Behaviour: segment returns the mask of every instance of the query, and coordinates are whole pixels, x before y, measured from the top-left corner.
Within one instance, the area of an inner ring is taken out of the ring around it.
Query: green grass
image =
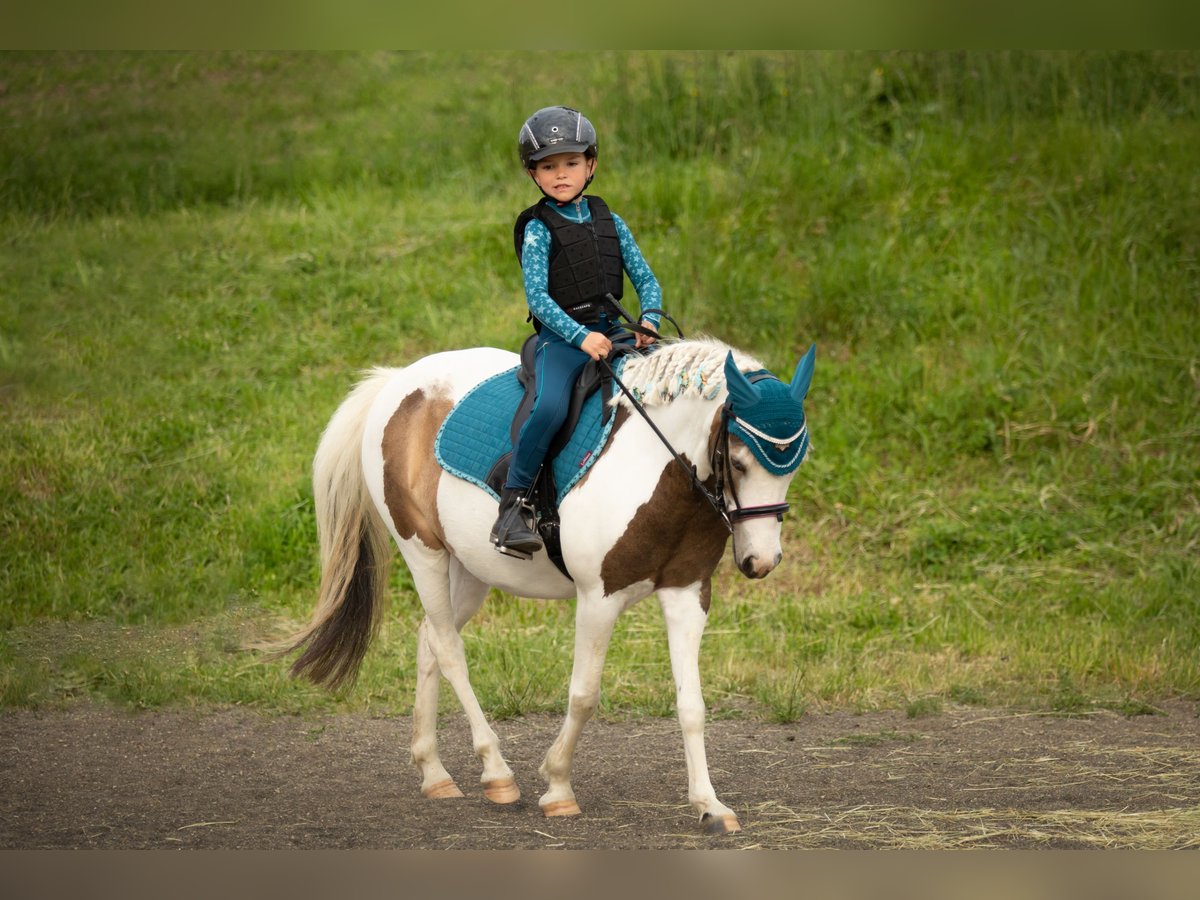
[[[404,363],[431,350],[484,344],[516,348],[528,327],[509,235],[514,213],[535,199],[515,160],[515,132],[526,114],[547,102],[575,102],[600,126],[601,164],[595,187],[630,223],[686,330],[716,334],[786,372],[811,341],[819,350],[809,409],[815,451],[794,482],[783,566],[760,584],[721,568],[701,664],[712,714],[793,721],[812,709],[894,707],[919,717],[956,704],[1026,707],[1072,715],[1103,707],[1137,715],[1168,696],[1200,697],[1200,321],[1199,56],[1189,53],[478,54],[4,54],[0,112],[0,703],[41,707],[94,696],[133,706],[237,703],[288,713],[333,706],[391,714],[410,708],[419,604],[401,566],[387,627],[354,690],[331,698],[240,649],[246,639],[309,616],[317,577],[309,462],[322,427],[363,366]],[[494,595],[466,635],[483,706],[500,717],[564,707],[574,607]],[[648,602],[621,618],[605,675],[604,713],[670,715],[674,696],[660,613]]]

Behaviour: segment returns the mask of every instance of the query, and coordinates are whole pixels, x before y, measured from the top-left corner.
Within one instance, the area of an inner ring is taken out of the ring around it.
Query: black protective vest
[[[586,196],[592,219],[586,223],[574,223],[550,209],[546,198],[518,215],[514,230],[514,241],[517,258],[521,260],[525,227],[534,217],[538,218],[547,226],[551,237],[548,280],[548,291],[552,299],[577,321],[585,325],[595,324],[605,307],[602,301],[610,293],[619,301],[623,290],[623,266],[618,236],[612,216],[606,203],[598,196]],[[534,320],[535,328],[540,330],[540,323]]]

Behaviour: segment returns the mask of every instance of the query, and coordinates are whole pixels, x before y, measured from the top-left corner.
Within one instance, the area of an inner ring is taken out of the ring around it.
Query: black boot
[[[544,546],[542,540],[533,527],[533,510],[525,501],[525,490],[503,487],[499,503],[499,514],[491,532],[491,540],[499,552],[527,559]]]

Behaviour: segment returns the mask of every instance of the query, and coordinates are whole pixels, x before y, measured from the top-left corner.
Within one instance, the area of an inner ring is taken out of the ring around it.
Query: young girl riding
[[[624,274],[628,274],[643,311],[662,307],[661,288],[625,222],[599,197],[583,194],[595,175],[598,151],[597,134],[591,122],[577,110],[562,105],[541,109],[527,119],[517,137],[521,162],[544,197],[517,217],[514,236],[522,269],[526,299],[538,337],[535,354],[537,395],[533,409],[517,438],[491,538],[498,551],[524,557],[542,549],[542,541],[535,528],[527,496],[552,441],[566,417],[573,383],[588,359],[606,359],[612,351],[612,339],[628,338],[614,300],[621,299]],[[638,322],[648,332],[657,331],[658,316],[643,315]],[[636,348],[655,342],[651,334],[637,333]]]

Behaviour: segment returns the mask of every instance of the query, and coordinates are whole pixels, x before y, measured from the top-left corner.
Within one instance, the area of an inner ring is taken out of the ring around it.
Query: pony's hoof
[[[520,792],[513,778],[501,778],[484,783],[484,795],[490,801],[500,805],[515,803],[520,797]]]
[[[432,785],[422,790],[422,794],[427,798],[432,799],[441,799],[462,798],[464,795],[452,779],[446,779]]]
[[[581,811],[576,801],[573,799],[555,801],[542,805],[542,810],[545,817],[563,817],[580,815]]]
[[[741,831],[741,826],[735,814],[731,813],[718,816],[706,812],[701,818],[700,822],[703,830],[706,834],[713,835],[731,834]]]

